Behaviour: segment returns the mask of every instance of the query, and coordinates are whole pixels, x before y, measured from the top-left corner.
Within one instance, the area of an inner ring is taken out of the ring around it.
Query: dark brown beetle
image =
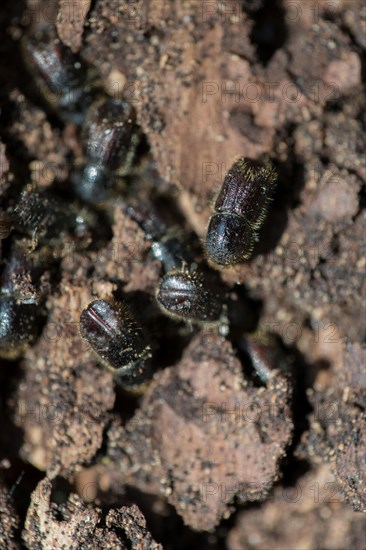
[[[274,168],[268,163],[263,164],[257,161],[241,157],[232,167],[226,175],[221,189],[215,203],[215,214],[210,218],[205,245],[206,253],[209,261],[220,266],[227,266],[241,262],[250,258],[256,241],[258,237],[258,231],[265,218],[277,178]]]
[[[271,379],[277,380],[279,376],[283,377],[290,382],[293,377],[293,357],[291,353],[287,353],[280,347],[279,343],[274,334],[266,332],[246,338],[242,336],[235,341],[235,345],[241,355],[245,369],[254,380],[262,385],[268,385]]]
[[[140,137],[140,132],[136,123],[136,116],[134,108],[128,103],[120,99],[104,98],[92,104],[88,112],[83,132],[83,138],[86,162],[81,174],[76,173],[73,178],[74,191],[84,200],[95,203],[108,199],[115,185],[115,178],[126,175],[131,167]]]
[[[91,103],[92,89],[87,83],[87,67],[80,57],[76,55],[59,40],[55,26],[51,24],[43,24],[36,28],[33,35],[26,38],[23,42],[23,48],[27,65],[35,75],[40,94],[62,119],[81,125],[87,106]]]
[[[222,320],[224,309],[225,291],[214,278],[196,271],[192,272],[185,270],[175,270],[169,273],[161,280],[157,293],[157,301],[162,310],[168,315],[174,318],[188,322],[201,325],[205,323],[216,323]]]
[[[151,349],[127,305],[123,303],[111,303],[104,300],[94,300],[82,312],[80,318],[80,333],[98,355],[104,365],[113,372],[118,383],[128,391],[136,391],[146,382],[150,374],[150,367]]]

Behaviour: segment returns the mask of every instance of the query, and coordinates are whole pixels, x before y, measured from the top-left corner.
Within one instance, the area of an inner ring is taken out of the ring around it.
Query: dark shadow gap
[[[285,11],[280,0],[269,0],[262,3],[259,9],[251,10],[251,16],[254,21],[253,29],[249,38],[256,48],[258,60],[263,66],[267,66],[276,51],[282,48],[288,39],[288,32],[285,20]],[[248,0],[243,4],[244,10],[249,6]]]

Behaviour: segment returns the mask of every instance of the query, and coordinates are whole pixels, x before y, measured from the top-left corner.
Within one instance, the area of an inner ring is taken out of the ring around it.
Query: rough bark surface
[[[366,549],[362,514],[366,510],[365,427],[365,158],[364,151],[365,115],[364,70],[366,11],[361,2],[230,0],[208,2],[193,0],[87,0],[79,2],[29,0],[5,1],[0,16],[3,61],[0,65],[0,306],[8,293],[3,278],[15,240],[45,268],[38,282],[27,270],[11,279],[18,301],[39,301],[35,340],[16,359],[1,359],[0,502],[0,546],[6,548],[161,548],[221,548]],[[151,200],[171,231],[183,236],[199,266],[205,263],[204,238],[215,197],[226,172],[239,157],[271,158],[280,178],[251,260],[218,272],[227,289],[230,332],[225,340],[215,327],[191,328],[165,317],[154,299],[163,271],[141,227],[126,212],[126,203],[148,205]],[[48,93],[24,54],[26,40],[44,23],[55,25],[60,39],[88,67],[84,97],[123,97],[134,106],[143,137],[130,175],[117,181],[113,198],[90,207],[77,197],[71,182],[86,153],[82,131],[72,119],[63,119],[57,95]],[[146,333],[152,350],[154,376],[141,396],[124,393],[79,335],[79,314],[92,299],[125,299]],[[37,231],[24,234],[11,220],[21,192],[32,189],[53,194],[73,209],[88,209],[91,228],[82,237],[57,229],[51,238],[37,241]],[[244,336],[250,342],[276,350],[268,381],[259,380],[242,346]]]

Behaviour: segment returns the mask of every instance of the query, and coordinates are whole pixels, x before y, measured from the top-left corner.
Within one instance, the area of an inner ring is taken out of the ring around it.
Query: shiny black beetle
[[[116,380],[123,388],[129,391],[138,391],[150,376],[150,367],[151,349],[129,308],[124,302],[110,302],[103,300],[94,300],[82,312],[80,316],[80,331],[82,336],[89,344],[99,357],[103,365],[113,372]]]
[[[92,104],[88,111],[83,130],[84,151],[86,162],[81,174],[76,173],[73,179],[75,192],[85,201],[95,203],[108,199],[115,185],[115,175],[124,176],[130,170],[140,136],[139,129],[136,123],[136,114],[134,109],[129,103],[120,99],[104,98]]]
[[[26,65],[35,78],[40,95],[65,123],[70,121],[80,125],[83,120],[85,112],[92,99],[91,87],[87,82],[87,76],[88,70],[86,65],[79,56],[75,54],[66,46],[62,43],[58,37],[55,25],[51,24],[42,24],[35,29],[34,34],[23,40],[22,44]]]
[[[157,301],[161,309],[169,316],[173,318],[195,324],[202,325],[206,323],[216,323],[223,322],[223,316],[225,312],[225,290],[216,278],[211,274],[205,274],[197,270],[191,271],[185,268],[181,270],[174,270],[166,274],[161,280],[156,295]]]
[[[271,164],[245,158],[241,158],[234,164],[226,175],[221,189],[215,203],[215,213],[210,219],[206,237],[205,249],[209,262],[221,266],[229,266],[249,259],[253,251],[254,245],[258,237],[258,231],[264,221],[275,185],[277,177],[276,172]]]

